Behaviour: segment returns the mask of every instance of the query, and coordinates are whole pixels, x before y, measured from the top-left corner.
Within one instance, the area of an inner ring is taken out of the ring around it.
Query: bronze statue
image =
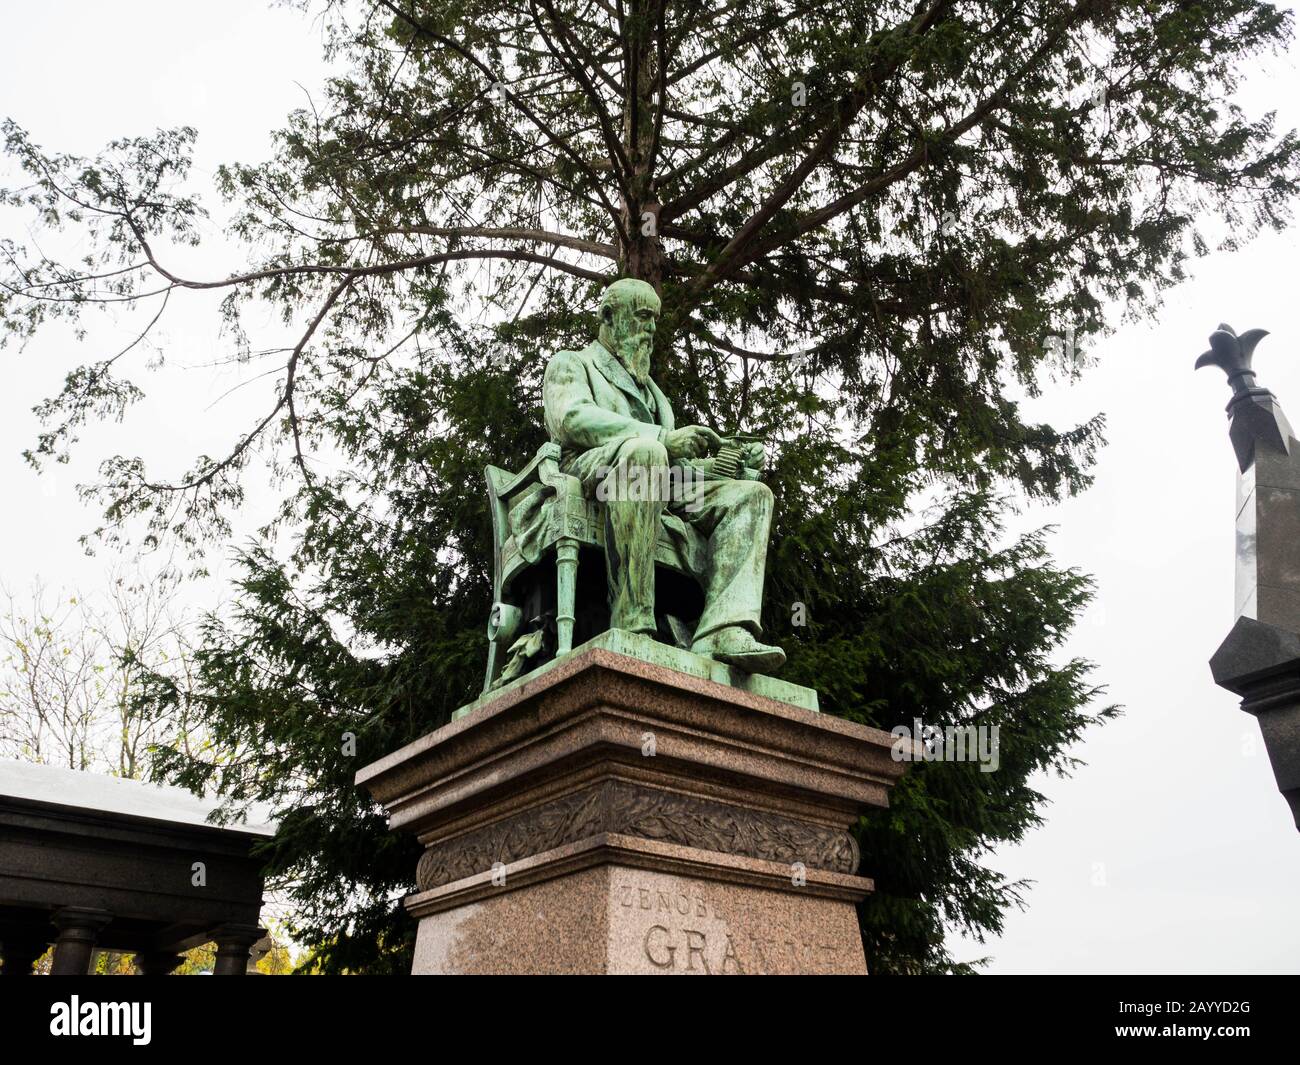
[[[725,442],[716,431],[700,425],[677,427],[670,402],[650,376],[650,359],[661,303],[651,285],[626,278],[610,285],[601,296],[599,338],[581,351],[559,351],[549,363],[544,378],[545,421],[552,440],[561,447],[560,470],[578,479],[586,496],[604,503],[606,566],[611,626],[651,635],[656,632],[654,549],[661,524],[674,536],[701,539],[704,550],[692,552],[701,562],[695,576],[704,590],[704,608],[692,636],[691,651],[750,672],[770,672],[785,663],[784,651],[758,641],[766,553],[773,503],[772,492],[757,479],[766,459],[763,445],[745,437]]]

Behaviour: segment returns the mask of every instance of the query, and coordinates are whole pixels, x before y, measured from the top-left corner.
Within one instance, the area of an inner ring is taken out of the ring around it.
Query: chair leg
[[[571,651],[573,644],[573,632],[575,617],[576,586],[579,546],[577,539],[566,537],[557,541],[557,608],[556,617],[557,639],[557,656]]]
[[[485,680],[482,692],[485,696],[490,691],[493,683],[496,678],[496,662],[498,646],[495,642],[489,642]]]

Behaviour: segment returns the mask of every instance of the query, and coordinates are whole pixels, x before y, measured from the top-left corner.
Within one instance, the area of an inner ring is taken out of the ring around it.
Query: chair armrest
[[[553,442],[547,442],[540,447],[534,457],[519,473],[497,489],[498,498],[506,498],[533,479],[544,462],[558,462],[561,452],[559,445]],[[535,478],[542,483],[549,483],[543,475]]]
[[[539,469],[539,477],[542,483],[554,490],[558,499],[570,496],[581,497],[582,492],[580,480],[575,476],[561,472],[558,467],[557,460],[547,458],[541,463]]]

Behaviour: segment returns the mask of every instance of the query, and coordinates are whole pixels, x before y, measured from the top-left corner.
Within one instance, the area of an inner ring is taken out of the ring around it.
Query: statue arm
[[[543,393],[546,426],[552,438],[568,449],[587,450],[618,440],[638,437],[663,442],[664,426],[644,422],[601,407],[595,401],[582,363],[573,353],[561,352],[549,362],[544,376]]]

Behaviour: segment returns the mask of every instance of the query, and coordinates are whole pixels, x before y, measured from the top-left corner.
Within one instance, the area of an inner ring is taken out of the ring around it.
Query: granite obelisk
[[[1211,348],[1196,361],[1197,368],[1214,365],[1225,371],[1234,394],[1228,404],[1229,434],[1237,460],[1235,625],[1209,662],[1216,683],[1242,697],[1242,709],[1257,717],[1280,792],[1288,802],[1300,829],[1300,446],[1273,392],[1258,385],[1252,363],[1255,346],[1268,333],[1253,329],[1238,336],[1228,325],[1221,325],[1210,337]]]

